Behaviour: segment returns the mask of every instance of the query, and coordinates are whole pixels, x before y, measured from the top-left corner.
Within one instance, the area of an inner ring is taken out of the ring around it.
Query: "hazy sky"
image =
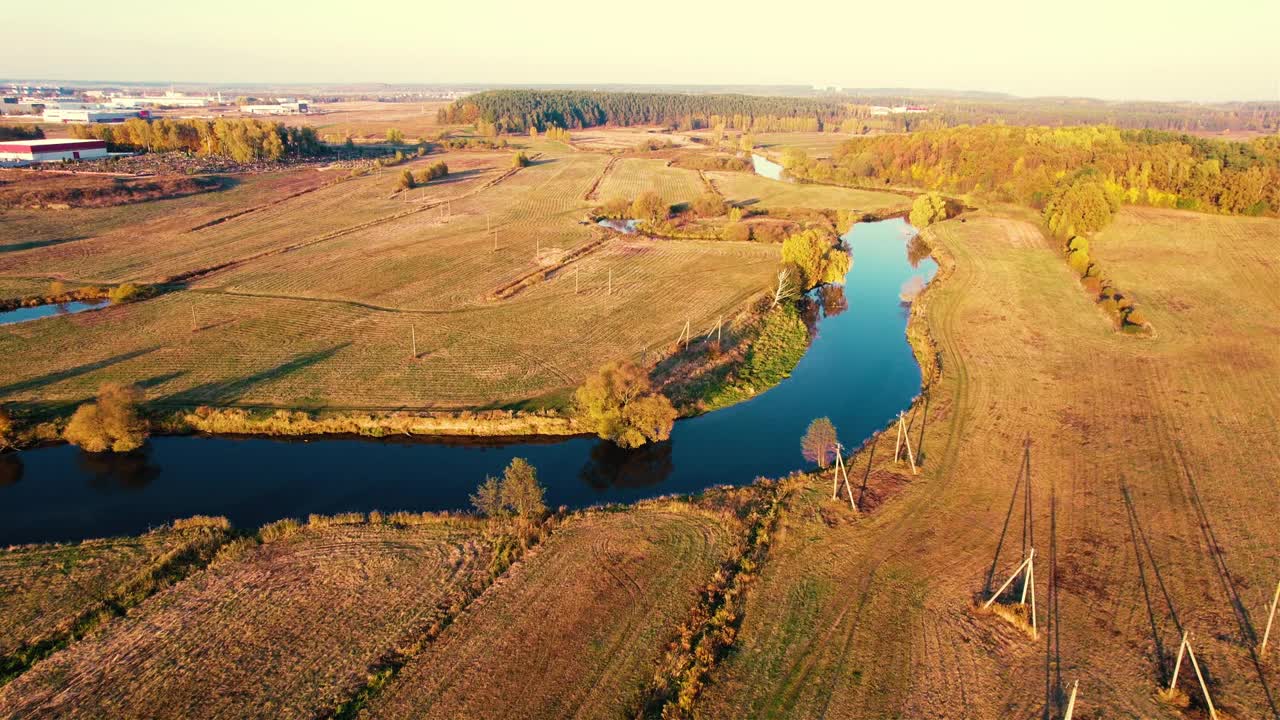
[[[1151,1],[1147,0],[1005,0],[882,2],[850,0],[811,1],[601,0],[590,3],[495,0],[468,2],[430,0],[316,1],[226,0],[208,2],[46,0],[8,3],[0,47],[0,77],[195,82],[358,82],[823,84],[850,87],[902,87],[989,90],[1025,95],[1078,95],[1107,98],[1220,100],[1235,99],[1280,100],[1280,0]]]

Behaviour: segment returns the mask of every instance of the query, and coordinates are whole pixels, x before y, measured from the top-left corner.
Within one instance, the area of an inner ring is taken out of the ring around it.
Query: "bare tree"
[[[794,299],[797,295],[796,287],[790,276],[790,271],[785,268],[778,271],[776,285],[773,294],[773,301],[771,307],[776,307],[786,300]]]

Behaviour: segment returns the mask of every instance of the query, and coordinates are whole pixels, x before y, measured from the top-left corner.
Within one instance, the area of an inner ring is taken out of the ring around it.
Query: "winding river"
[[[857,224],[845,237],[855,259],[844,286],[847,309],[818,318],[813,343],[789,379],[745,403],[677,423],[669,441],[628,452],[594,438],[484,443],[336,438],[303,440],[185,436],[152,438],[141,452],[120,456],[94,456],[65,445],[0,456],[0,545],[139,533],[177,518],[197,514],[226,515],[236,527],[251,528],[283,517],[347,511],[446,510],[468,507],[468,495],[486,475],[498,475],[513,457],[525,457],[538,469],[550,506],[576,507],[694,491],[718,484],[746,484],[761,476],[777,477],[804,465],[798,440],[813,417],[830,416],[846,446],[854,447],[907,406],[920,389],[920,371],[904,335],[909,309],[898,299],[901,286],[914,275],[929,281],[937,267],[927,257],[915,268],[908,260],[907,243],[915,231],[902,219]]]

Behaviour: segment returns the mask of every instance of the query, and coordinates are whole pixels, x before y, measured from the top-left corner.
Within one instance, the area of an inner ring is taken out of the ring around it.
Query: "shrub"
[[[417,184],[414,174],[411,170],[405,169],[400,174],[398,183],[400,188],[406,190],[415,188]]]
[[[850,255],[840,245],[840,241],[830,232],[812,228],[791,235],[782,244],[782,262],[788,266],[795,266],[800,284],[805,289],[824,283],[841,281],[851,265]]]
[[[698,216],[706,218],[717,217],[724,214],[726,210],[726,204],[722,196],[712,192],[707,192],[695,199],[692,205],[694,211]]]
[[[0,405],[0,450],[6,449],[12,446],[16,440],[16,435],[12,418],[6,408]]]
[[[89,452],[128,452],[142,446],[148,435],[147,422],[139,416],[136,406],[141,397],[141,392],[135,387],[116,384],[105,384],[99,391],[96,402],[83,405],[73,415],[63,435],[67,441]]]
[[[141,293],[141,289],[132,283],[127,282],[111,289],[108,293],[108,297],[113,304],[123,304],[140,298]]]
[[[291,518],[287,518],[269,524],[262,527],[259,531],[259,537],[263,543],[268,543],[286,539],[294,535],[301,530],[302,526],[297,520]]]
[[[929,225],[946,219],[948,215],[946,202],[937,192],[929,192],[916,198],[913,202],[909,217],[910,224],[918,229],[923,229]]]
[[[614,362],[606,365],[595,375],[589,378],[574,393],[574,412],[579,421],[596,432],[598,436],[626,448],[638,447],[650,441],[660,441],[668,438],[676,416],[676,412],[669,399],[653,391],[649,376],[632,362]]]
[[[183,519],[177,519],[172,522],[172,528],[175,530],[180,530],[200,528],[211,528],[225,531],[230,529],[230,524],[228,519],[224,516],[214,516],[196,515],[191,517]]]
[[[512,168],[522,168],[530,165],[531,161],[523,151],[517,151],[513,157],[512,164]]]
[[[636,219],[654,223],[667,219],[671,209],[655,192],[647,191],[636,198],[631,204],[631,216]]]
[[[729,241],[742,242],[751,241],[752,235],[750,226],[741,222],[732,222],[725,227],[724,232],[724,239]]]
[[[513,459],[504,472],[499,494],[504,506],[520,518],[537,519],[546,513],[545,491],[538,481],[536,469],[524,459],[518,457]]]
[[[1072,253],[1068,259],[1068,263],[1073,270],[1076,271],[1079,276],[1084,277],[1086,276],[1090,267],[1090,258],[1086,252],[1077,251]]]

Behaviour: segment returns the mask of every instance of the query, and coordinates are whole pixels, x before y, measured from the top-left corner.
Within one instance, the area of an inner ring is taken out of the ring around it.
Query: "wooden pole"
[[[1031,562],[1034,556],[1034,549],[1032,549],[1027,558],[1023,561],[1000,587],[990,597],[982,607],[988,608],[994,603],[995,599],[999,597],[1018,576],[1022,574],[1027,565]]]
[[[418,356],[416,346],[416,327],[411,324],[411,329],[412,347],[413,357],[415,360]]]
[[[894,463],[896,464],[900,462],[901,445],[902,437],[902,425],[900,421],[897,428],[897,435],[895,443],[895,448]],[[899,419],[901,422],[901,417]]]
[[[1280,603],[1280,582],[1278,582],[1276,588],[1270,610],[1263,639],[1259,648],[1259,655],[1265,655],[1270,633],[1277,608],[1277,604]]]
[[[909,433],[906,426],[904,418],[904,413],[900,411],[899,420],[899,437],[901,438],[907,452],[913,475],[919,472],[914,460],[914,455],[910,444]],[[895,453],[895,462],[897,457]]]
[[[1188,640],[1187,645],[1187,653],[1200,685],[1209,711],[1210,720],[1216,720],[1217,716],[1207,685],[1203,677],[1192,647]]]
[[[197,323],[196,312],[194,304],[190,305],[191,317],[191,327],[193,333],[197,330]],[[1278,591],[1280,591],[1280,586],[1278,586]],[[1265,645],[1265,639],[1264,641],[1264,647]],[[1274,605],[1273,608],[1274,611]]]
[[[718,316],[717,327],[717,343],[721,342],[722,334],[722,325],[723,315]]]
[[[1030,558],[1028,562],[1027,583],[1030,587],[1031,603],[1031,609],[1030,607],[1033,639],[1038,639],[1038,627],[1035,588],[1034,563]],[[1032,558],[1034,553],[1034,549],[1032,549]]]
[[[1171,693],[1175,689],[1183,657],[1187,646],[1189,633],[1185,630],[1182,639],[1175,664],[1175,666],[1168,691]]]
[[[1078,687],[1078,680],[1074,682],[1069,698],[1067,706],[1063,720],[1072,720]]]
[[[608,294],[611,295],[612,293],[612,271],[610,268],[608,276]]]

